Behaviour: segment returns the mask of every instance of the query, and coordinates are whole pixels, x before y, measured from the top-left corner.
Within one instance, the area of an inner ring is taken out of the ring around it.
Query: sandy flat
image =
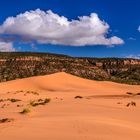
[[[0,139],[3,140],[71,140],[136,140],[140,140],[140,95],[135,95],[136,93],[140,93],[140,86],[121,84],[110,82],[92,81],[67,74],[62,72],[50,75],[27,78],[24,79],[1,83],[0,86],[0,99],[3,99],[5,101],[0,102],[0,119],[7,118],[11,118],[15,120],[11,122],[0,123]],[[48,104],[44,105],[40,105],[35,107],[29,105],[31,101],[46,98],[50,98],[51,100]],[[25,108],[29,108],[31,112],[27,114],[20,114],[19,112]],[[22,101],[16,102],[11,102],[6,100],[8,99],[19,99]],[[136,103],[136,107],[131,105],[127,107],[128,103],[131,103],[132,101]],[[75,96],[80,96],[84,98],[79,98],[75,99]],[[133,95],[125,94],[132,91]]]

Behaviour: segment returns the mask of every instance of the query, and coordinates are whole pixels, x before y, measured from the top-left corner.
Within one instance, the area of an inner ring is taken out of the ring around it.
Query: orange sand
[[[140,96],[130,96],[126,95],[126,92],[131,92],[136,93],[140,92],[140,86],[134,86],[123,84],[119,84],[111,82],[92,81],[76,77],[62,72],[46,76],[41,76],[29,78],[2,83],[0,85],[0,99],[13,98],[23,100],[20,102],[12,103],[7,101],[5,102],[0,102],[0,115],[0,119],[5,118],[14,118],[14,122],[4,123],[0,123],[0,139],[3,140],[114,140],[140,140]],[[31,100],[40,99],[51,98],[51,102],[46,105],[34,107],[28,105]],[[30,108],[31,112],[25,115],[18,114],[24,108]],[[136,102],[136,107],[131,106],[127,107],[125,106],[132,101]],[[39,95],[29,94],[25,94],[29,91],[34,91],[40,94]],[[78,95],[84,98],[81,99],[75,99],[74,97]],[[18,108],[17,105],[24,105]],[[6,104],[4,108],[1,108],[4,104]]]

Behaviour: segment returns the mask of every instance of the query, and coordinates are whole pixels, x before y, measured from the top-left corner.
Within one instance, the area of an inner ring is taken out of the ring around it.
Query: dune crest
[[[134,85],[121,84],[112,82],[104,81],[97,81],[84,79],[64,72],[60,72],[58,73],[52,74],[44,76],[39,76],[21,79],[19,79],[7,82],[1,83],[0,84],[1,92],[3,91],[7,91],[8,87],[10,91],[15,90],[23,90],[21,89],[28,90],[26,89],[35,90],[48,90],[53,91],[66,90],[77,90],[81,91],[85,90],[90,92],[90,91],[95,94],[97,93],[97,95],[106,93],[111,94],[115,93],[115,94],[120,92],[124,93],[128,91],[131,92],[139,92],[140,90],[140,86]]]

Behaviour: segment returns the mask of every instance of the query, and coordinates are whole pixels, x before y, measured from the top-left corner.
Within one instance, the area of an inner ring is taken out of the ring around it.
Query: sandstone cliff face
[[[107,58],[102,59],[92,58],[75,58],[63,55],[60,55],[40,53],[0,53],[0,82],[22,78],[33,76],[44,75],[62,71],[85,78],[99,80],[110,80],[114,81],[127,83],[132,84],[140,84],[140,60],[133,59],[129,59]]]

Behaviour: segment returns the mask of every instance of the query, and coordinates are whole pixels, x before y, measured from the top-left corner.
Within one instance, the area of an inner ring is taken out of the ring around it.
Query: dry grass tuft
[[[32,111],[28,108],[24,108],[20,113],[21,114],[27,114],[31,112]]]
[[[30,102],[30,105],[34,107],[41,105],[45,105],[51,101],[51,99],[47,98],[45,99],[41,99],[35,100]]]

